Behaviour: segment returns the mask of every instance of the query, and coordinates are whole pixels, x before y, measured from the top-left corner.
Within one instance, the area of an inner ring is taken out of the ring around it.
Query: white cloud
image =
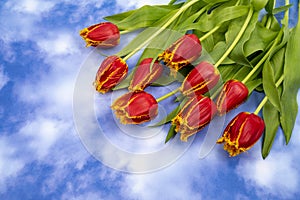
[[[9,80],[9,78],[4,72],[3,67],[4,66],[0,65],[0,90],[4,87]]]
[[[22,137],[30,139],[27,145],[37,154],[39,158],[43,158],[47,154],[54,143],[64,134],[70,129],[70,125],[61,120],[45,118],[42,117],[30,122],[20,129],[19,133]]]
[[[75,34],[70,34],[70,32],[61,32],[57,29],[54,34],[54,32],[50,33],[52,35],[46,35],[46,38],[37,38],[37,43],[41,50],[47,53],[47,56],[65,56],[67,55],[79,53],[78,44],[74,37]]]
[[[134,7],[138,8],[144,5],[152,5],[165,4],[169,3],[170,0],[142,0],[144,1],[130,0],[126,1],[126,3],[122,0],[116,0],[117,5],[123,8],[124,9],[130,9]]]
[[[265,160],[260,160],[256,158],[251,158],[243,159],[239,164],[237,170],[237,174],[243,178],[244,178],[246,184],[251,191],[253,187],[259,196],[263,197],[268,194],[270,194],[275,197],[286,198],[290,198],[298,192],[299,184],[299,166],[295,165],[293,156],[289,155],[290,154],[276,152],[276,153],[269,157]],[[260,156],[256,154],[255,156]]]
[[[25,163],[20,159],[16,158],[16,155],[17,147],[15,147],[11,144],[3,137],[1,137],[0,140],[0,193],[4,191],[5,191],[7,185],[6,182],[7,179],[16,177],[19,171],[24,167]]]
[[[29,0],[14,0],[6,3],[5,6],[15,12],[38,15],[44,12],[47,12],[51,10],[55,5],[55,3],[50,1]]]

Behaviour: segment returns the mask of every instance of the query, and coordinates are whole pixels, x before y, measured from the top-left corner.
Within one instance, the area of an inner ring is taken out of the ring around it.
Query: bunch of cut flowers
[[[117,98],[111,106],[117,118],[124,124],[139,124],[147,122],[157,117],[159,108],[158,103],[176,94],[175,102],[176,108],[154,126],[166,124],[170,126],[165,142],[173,138],[176,134],[180,134],[180,140],[184,142],[191,136],[197,133],[212,121],[214,117],[224,115],[237,107],[247,100],[253,91],[264,93],[264,98],[253,113],[246,110],[235,116],[226,126],[222,135],[215,143],[223,144],[230,156],[235,156],[250,149],[262,136],[262,155],[264,159],[268,156],[278,129],[282,129],[287,145],[290,140],[298,111],[297,98],[297,93],[300,86],[300,79],[297,74],[300,61],[300,27],[299,23],[294,27],[289,27],[289,10],[292,6],[287,0],[284,6],[276,7],[276,1],[272,0],[187,0],[183,2],[172,0],[166,5],[147,5],[137,9],[105,17],[106,22],[102,22],[80,30],[80,34],[86,42],[86,46],[92,46],[98,48],[112,48],[120,43],[120,35],[139,31],[134,39],[117,53],[106,57],[100,65],[95,77],[94,86],[97,92],[104,94],[113,90],[129,90],[125,94]],[[163,87],[176,82],[180,87],[156,99],[151,93],[144,91],[148,87]],[[142,52],[135,67],[128,67],[127,60],[141,50]],[[281,13],[283,17],[281,21],[274,16]]]

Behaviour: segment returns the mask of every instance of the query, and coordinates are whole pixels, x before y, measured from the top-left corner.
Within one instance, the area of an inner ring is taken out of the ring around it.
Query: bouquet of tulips
[[[224,148],[232,157],[248,150],[263,136],[262,155],[264,159],[268,155],[278,129],[282,128],[287,144],[290,140],[296,117],[298,108],[296,96],[300,85],[300,79],[296,73],[300,60],[300,25],[290,28],[288,16],[291,5],[287,2],[285,6],[277,7],[275,0],[189,0],[182,2],[172,0],[166,5],[147,5],[137,9],[105,17],[106,22],[93,25],[80,31],[80,34],[86,42],[86,46],[93,46],[99,48],[112,48],[120,43],[120,34],[124,34],[138,30],[142,30],[131,42],[115,55],[107,56],[101,64],[97,72],[94,83],[95,89],[103,94],[113,90],[128,88],[128,92],[115,100],[111,106],[120,122],[124,124],[140,124],[154,119],[158,114],[158,103],[163,100],[177,93],[179,94],[174,102],[178,104],[177,108],[168,114],[166,118],[155,125],[170,123],[170,129],[166,138],[167,143],[176,133],[180,133],[180,139],[184,141],[201,130],[217,115],[222,116],[246,101],[248,97],[254,90],[265,93],[265,97],[253,113],[245,111],[240,113],[229,122],[222,135],[216,142],[224,144]],[[164,86],[179,81],[180,87],[157,99],[144,90],[149,86]],[[125,61],[142,49],[144,49],[136,66],[131,71]],[[280,22],[274,15],[279,13],[284,15]],[[262,109],[262,117],[258,116]]]

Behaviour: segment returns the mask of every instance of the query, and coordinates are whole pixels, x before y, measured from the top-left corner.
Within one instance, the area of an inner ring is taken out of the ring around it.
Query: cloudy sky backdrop
[[[74,121],[73,94],[78,76],[88,59],[93,59],[93,48],[84,48],[85,44],[78,34],[82,28],[103,21],[102,17],[124,11],[147,4],[166,4],[169,0],[114,0],[110,1],[96,0],[3,0],[0,4],[0,119],[0,199],[16,200],[23,199],[73,199],[80,200],[109,199],[215,199],[250,199],[259,198],[282,199],[296,199],[300,194],[299,188],[300,184],[300,116],[298,115],[290,144],[286,147],[282,134],[278,133],[272,151],[265,161],[260,156],[260,141],[249,152],[234,158],[229,158],[220,145],[215,147],[211,153],[203,159],[199,159],[199,149],[205,134],[199,134],[185,153],[170,165],[150,173],[138,174],[120,171],[107,166],[93,156],[83,143]],[[163,137],[159,136],[153,141],[144,140],[135,144],[124,136],[117,137],[116,131],[106,137],[117,145],[123,145],[126,151],[152,151],[162,148]],[[108,105],[95,109],[103,128],[107,134],[115,126]],[[253,94],[248,101],[237,110],[228,114],[228,120],[242,110],[253,111],[263,96],[259,94]],[[95,102],[110,102],[114,94],[103,96],[95,95]],[[114,158],[114,152],[103,149],[105,158]],[[165,160],[163,155],[156,160]],[[131,162],[126,160],[123,167]],[[295,13],[291,16],[296,19]],[[297,101],[300,102],[300,94]],[[111,120],[105,120],[104,116]]]

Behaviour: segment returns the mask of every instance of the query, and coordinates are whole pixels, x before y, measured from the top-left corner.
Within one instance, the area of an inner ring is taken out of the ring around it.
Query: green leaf
[[[125,56],[131,52],[138,47],[141,43],[141,42],[146,40],[158,31],[159,28],[158,28],[152,27],[154,28],[148,28],[143,31],[140,33],[128,44],[120,51],[116,54],[121,57]],[[171,16],[172,16],[178,11],[176,10],[175,10],[171,12],[156,23],[155,22],[155,26],[161,26],[167,22]]]
[[[287,44],[285,56],[284,71],[283,93],[281,97],[282,106],[282,110],[280,118],[281,126],[283,129],[287,145],[291,137],[296,117],[298,111],[297,98],[297,93],[299,89],[300,85],[299,70],[300,56],[300,26],[298,21],[297,25],[292,31],[290,37]]]
[[[244,84],[247,86],[249,94],[250,95],[253,91],[254,90],[259,86],[262,84],[262,79],[256,79],[254,80],[248,81]]]
[[[279,121],[279,113],[277,109],[268,101],[264,106],[263,109],[263,117],[265,125],[265,131],[263,139],[262,150],[262,157],[265,159],[268,155],[272,147],[280,122]]]
[[[275,6],[275,0],[269,0],[266,6],[265,7],[266,11],[271,14],[272,14],[274,6]]]
[[[225,2],[230,1],[228,0],[203,0],[204,2],[214,4]]]
[[[262,23],[257,23],[255,28],[251,35],[251,36],[244,46],[244,53],[246,57],[247,57],[256,52],[263,51],[265,51],[271,42],[274,40],[278,33],[278,31],[273,31],[264,27]]]
[[[174,117],[178,114],[180,110],[188,100],[188,98],[184,98],[186,99],[182,99],[184,100],[171,112],[163,119],[159,122],[152,126],[154,126],[154,127],[158,126],[171,122]]]
[[[232,51],[229,56],[232,60],[239,64],[245,65],[247,66],[251,66],[251,63],[248,61],[247,56],[245,53],[244,48],[245,43],[249,40],[251,35],[255,29],[256,25],[258,20],[259,12],[254,12],[254,13],[246,29],[241,38],[235,47]],[[232,26],[239,26],[237,27],[232,27],[236,30],[240,31],[241,24],[239,23],[232,23]],[[229,38],[231,39],[226,43],[230,45],[235,37],[236,37],[236,34],[233,35],[227,37],[231,37]],[[233,32],[228,32],[228,34],[233,34]],[[257,44],[255,43],[251,44],[253,45]],[[244,23],[244,20],[241,22]],[[228,43],[229,41],[231,42],[229,43]]]
[[[109,16],[104,17],[104,19],[111,22],[115,24],[131,15],[136,12],[137,12],[138,9],[134,9],[136,10],[132,10],[124,12]]]
[[[168,5],[172,5],[178,1],[179,0],[170,0],[170,3],[169,1]]]
[[[275,55],[274,54],[271,60],[270,60],[273,70],[274,70],[274,74],[275,80],[278,80],[281,76],[283,73],[284,62],[285,56],[286,47],[282,47]]]
[[[136,30],[140,28],[149,27],[151,26],[160,19],[167,15],[173,10],[179,9],[182,5],[183,4],[178,4],[174,5],[161,5],[155,6],[145,5],[138,9],[111,16],[108,16],[103,19],[105,19],[111,22],[116,24],[120,30],[132,31]]]
[[[165,140],[165,144],[166,143],[171,139],[175,137],[176,133],[175,128],[177,127],[175,125],[171,125],[166,138]]]
[[[242,80],[249,74],[252,68],[245,66],[244,66],[240,67],[240,69],[233,75],[232,79],[236,79],[241,81]],[[254,77],[255,76],[250,77],[253,79]]]
[[[262,74],[263,80],[263,85],[264,91],[269,100],[278,111],[282,110],[281,109],[280,95],[276,86],[276,80],[275,80],[273,68],[270,63],[269,60],[266,60],[263,66]]]
[[[155,86],[165,86],[170,84],[176,81],[177,79],[172,76],[162,76],[150,85]]]
[[[289,5],[282,6],[274,9],[272,13],[275,14],[277,14],[281,12],[287,12],[285,11],[290,10],[288,9],[292,7],[292,4],[287,4]]]
[[[204,32],[208,32],[208,31],[225,22],[241,17],[247,14],[250,6],[246,6],[240,5],[239,6],[235,6],[227,7],[220,9],[216,9],[212,11],[212,13],[201,16],[198,22],[193,24],[190,24],[185,27],[185,29],[193,29],[198,30]]]
[[[218,68],[219,71],[221,75],[223,81],[226,82],[228,80],[233,79],[234,76],[240,69],[241,68],[240,65],[233,64],[231,65],[220,65]]]

